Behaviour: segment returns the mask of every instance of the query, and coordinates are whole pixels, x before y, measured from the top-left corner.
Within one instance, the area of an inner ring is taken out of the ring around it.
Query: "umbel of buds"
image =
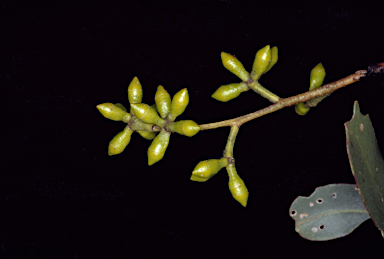
[[[195,122],[191,120],[186,120],[176,121],[174,120],[184,112],[189,102],[189,97],[187,89],[185,88],[176,93],[172,100],[168,92],[160,84],[155,95],[155,106],[150,106],[142,102],[143,91],[140,82],[136,76],[128,86],[128,99],[130,103],[130,113],[128,113],[126,108],[121,104],[104,103],[96,106],[103,116],[109,119],[117,121],[123,121],[127,124],[123,131],[119,133],[110,141],[107,154],[112,155],[121,154],[129,143],[133,132],[137,131],[140,135],[149,140],[153,140],[148,149],[148,165],[152,165],[162,159],[168,146],[170,138],[172,132],[191,137],[198,133],[200,129],[199,125]]]
[[[233,55],[223,52],[221,53],[221,57],[224,67],[241,79],[244,82],[238,83],[234,83],[220,86],[212,95],[212,98],[222,102],[226,102],[231,100],[239,96],[243,92],[245,92],[251,89],[256,92],[260,92],[260,88],[260,84],[257,83],[261,76],[270,70],[276,63],[278,59],[278,50],[276,46],[271,49],[269,45],[268,45],[258,51],[257,51],[253,65],[251,73],[247,72],[244,67],[242,63]]]

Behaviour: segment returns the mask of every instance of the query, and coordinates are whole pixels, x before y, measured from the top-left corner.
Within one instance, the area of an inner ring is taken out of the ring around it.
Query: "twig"
[[[249,114],[245,115],[232,119],[219,122],[199,125],[201,130],[205,130],[235,125],[238,127],[247,122],[257,118],[276,111],[286,107],[292,106],[301,102],[307,101],[311,99],[329,94],[341,88],[358,81],[367,74],[367,70],[360,70],[351,75],[334,82],[324,85],[321,87],[298,95],[287,98],[281,99],[277,102],[265,108]],[[384,70],[384,63],[380,63],[375,65],[375,67],[372,66],[371,73],[382,73]]]

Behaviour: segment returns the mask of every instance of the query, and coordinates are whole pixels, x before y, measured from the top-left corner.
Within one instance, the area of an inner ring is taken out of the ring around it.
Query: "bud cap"
[[[242,206],[246,207],[249,193],[248,190],[245,185],[243,180],[239,177],[236,171],[235,166],[234,164],[231,164],[226,167],[228,173],[229,179],[229,183],[228,183],[230,191],[235,200],[237,200]]]
[[[221,52],[221,56],[222,62],[225,68],[234,74],[238,77],[243,81],[248,81],[249,75],[249,74],[245,69],[242,63],[234,56],[230,54],[225,52]]]
[[[171,107],[171,98],[169,94],[164,88],[163,86],[159,85],[157,89],[157,91],[155,95],[155,101],[157,110],[162,118],[164,118],[170,113]]]
[[[220,159],[211,159],[199,162],[193,171],[190,179],[194,181],[205,182],[216,174],[224,167],[228,165],[228,160],[224,157]]]
[[[130,104],[142,103],[143,92],[142,87],[137,77],[134,77],[128,87],[128,97]]]
[[[299,103],[295,105],[295,109],[296,113],[303,116],[304,115],[310,110],[310,107],[309,107],[303,103]]]
[[[199,125],[195,122],[191,120],[182,120],[175,122],[171,122],[166,125],[167,130],[172,132],[176,132],[182,135],[184,135],[190,137],[191,137],[197,134],[200,130],[200,129]]]
[[[167,118],[169,119],[167,120],[173,121],[175,120],[177,116],[181,115],[185,110],[189,102],[189,99],[188,90],[185,88],[175,94],[172,100],[171,105],[171,110]]]
[[[106,118],[116,121],[123,121],[127,123],[128,123],[131,118],[131,115],[122,109],[115,105],[111,103],[104,103],[96,106],[96,107],[102,115]]]
[[[159,134],[155,137],[147,151],[148,159],[148,165],[152,165],[162,159],[168,146],[171,133],[166,131],[164,130],[165,129],[161,130]]]
[[[237,97],[243,92],[247,91],[249,89],[246,83],[242,82],[243,83],[236,83],[225,85],[220,86],[212,95],[211,97],[219,101],[226,102],[233,99]]]
[[[122,153],[131,140],[131,136],[133,132],[129,127],[125,127],[125,129],[121,132],[116,135],[110,142],[108,148],[108,155],[110,156]]]
[[[310,88],[308,89],[312,90],[317,88],[321,86],[322,85],[326,74],[323,66],[322,63],[318,63],[311,71],[310,76]]]
[[[277,62],[278,60],[278,49],[275,45],[271,50],[271,61],[269,65],[264,73],[268,72]]]
[[[271,53],[270,46],[268,45],[263,48],[259,50],[256,54],[252,70],[252,75],[251,75],[253,80],[258,80],[262,74],[266,72],[267,69],[270,64],[272,56]]]

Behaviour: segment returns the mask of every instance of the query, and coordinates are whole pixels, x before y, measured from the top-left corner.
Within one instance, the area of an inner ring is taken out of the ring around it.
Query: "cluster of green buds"
[[[263,87],[258,81],[262,75],[269,71],[276,63],[278,59],[278,49],[276,46],[271,49],[269,44],[263,48],[257,51],[251,73],[247,72],[242,63],[233,55],[223,52],[221,54],[221,59],[224,67],[242,80],[242,82],[225,85],[220,86],[212,95],[213,98],[219,101],[226,102],[237,97],[242,93],[251,89],[262,96],[274,103],[279,101],[279,97]],[[191,180],[201,182],[205,182],[219,172],[222,168],[226,167],[229,179],[229,189],[233,196],[241,205],[246,207],[249,193],[243,181],[237,173],[235,166],[232,152],[235,138],[238,131],[238,126],[232,126],[230,135],[229,135],[226,148],[224,152],[225,156],[220,159],[211,159],[199,162],[192,173]]]
[[[148,165],[152,165],[163,158],[169,143],[171,133],[175,132],[190,137],[196,135],[200,130],[200,126],[192,120],[185,120],[175,121],[185,110],[189,102],[188,90],[185,88],[176,93],[172,99],[162,85],[158,86],[155,96],[155,105],[150,106],[142,102],[143,90],[139,81],[136,76],[128,86],[128,97],[130,104],[130,112],[121,104],[104,103],[96,106],[103,116],[109,119],[123,122],[127,124],[123,131],[117,134],[109,143],[108,154],[113,155],[120,154],[129,143],[134,131],[138,132],[144,139],[153,140],[147,151],[148,159]],[[278,50],[276,46],[272,48],[268,45],[257,51],[251,73],[247,72],[241,62],[234,55],[222,52],[221,57],[224,67],[241,79],[242,82],[220,86],[211,96],[218,101],[226,102],[237,97],[242,93],[251,89],[273,103],[279,102],[280,98],[262,86],[259,82],[260,77],[271,69],[276,63],[278,59]],[[239,176],[236,170],[233,154],[234,143],[241,124],[231,124],[231,129],[222,158],[205,160],[198,163],[192,172],[191,181],[205,182],[218,173],[222,168],[226,168],[229,179],[228,186],[232,195],[242,206],[246,207],[249,193],[243,181]],[[324,66],[320,63],[312,69],[310,76],[310,91],[322,86],[325,75]],[[295,106],[295,111],[301,115],[305,115],[311,107],[315,107],[319,102],[330,94],[310,99],[305,103],[300,103]],[[201,129],[206,129],[204,124]]]
[[[225,167],[227,171],[229,179],[228,186],[229,184],[229,189],[234,199],[239,202],[242,206],[246,207],[248,199],[249,192],[244,183],[237,173],[235,166],[235,161],[233,157],[233,150],[235,139],[239,129],[237,126],[232,126],[231,131],[229,135],[226,147],[224,151],[224,156],[219,159],[211,159],[202,161],[197,164],[193,171],[190,180],[200,182],[205,182],[218,173],[221,169]]]
[[[132,133],[136,130],[143,138],[150,140],[154,139],[147,152],[148,158],[148,165],[151,165],[161,160],[168,146],[171,133],[175,132],[189,137],[193,136],[199,132],[200,128],[198,124],[191,120],[183,120],[175,122],[175,119],[184,112],[189,102],[189,97],[187,89],[185,88],[176,93],[172,100],[168,92],[160,84],[155,95],[155,106],[150,106],[142,102],[143,90],[139,81],[136,76],[128,86],[128,97],[130,104],[130,112],[128,113],[125,107],[121,104],[104,103],[97,105],[97,108],[103,116],[109,119],[117,121],[122,121],[127,124],[124,130],[116,135],[109,143],[108,152],[110,156],[122,153],[130,141]]]
[[[326,73],[322,63],[318,63],[311,71],[310,76],[310,86],[309,90],[313,90],[322,86]],[[330,95],[325,95],[320,97],[314,98],[310,100],[305,103],[299,103],[295,105],[295,110],[297,114],[301,115],[305,115],[310,109],[310,107],[314,107],[321,101],[326,97]]]
[[[199,162],[196,166],[192,173],[191,180],[199,182],[204,182],[206,181],[218,173],[222,168],[226,167],[229,179],[229,189],[234,199],[238,201],[242,206],[246,207],[249,193],[243,181],[237,173],[234,163],[229,163],[227,157],[223,157],[220,159],[211,159]]]
[[[221,59],[224,67],[241,79],[243,81],[240,83],[234,83],[220,86],[213,94],[211,97],[219,101],[226,102],[235,98],[239,96],[243,92],[247,91],[251,89],[273,102],[277,102],[279,98],[260,85],[258,81],[262,75],[269,71],[276,63],[278,59],[278,49],[276,46],[270,49],[270,45],[268,45],[258,51],[257,51],[253,65],[251,73],[247,72],[244,67],[242,63],[233,55],[223,52],[221,54]]]

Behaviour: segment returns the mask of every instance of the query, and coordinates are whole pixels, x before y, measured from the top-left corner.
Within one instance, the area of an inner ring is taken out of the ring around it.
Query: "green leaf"
[[[308,197],[304,197],[300,196],[295,199],[289,210],[290,215],[295,221],[295,229],[303,238],[314,241],[325,241],[345,236],[349,234],[363,222],[370,217],[357,190],[356,185],[352,184],[330,184],[325,186],[319,187]]]
[[[372,219],[381,232],[384,238],[384,162],[379,149],[372,124],[368,115],[363,116],[360,112],[360,109],[357,101],[355,101],[353,115],[351,120],[345,124],[348,156],[353,175],[359,188],[359,192]]]

